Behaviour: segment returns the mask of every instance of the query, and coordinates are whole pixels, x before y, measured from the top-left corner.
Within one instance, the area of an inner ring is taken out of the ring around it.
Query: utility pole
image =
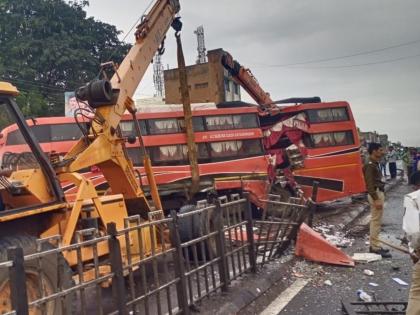
[[[156,96],[160,97],[164,97],[165,93],[164,88],[164,67],[161,60],[161,55],[157,52],[153,59],[153,79],[154,85],[156,92]]]
[[[201,26],[198,26],[194,33],[197,37],[197,46],[198,56],[196,62],[198,64],[206,63],[207,61],[206,51],[205,44],[204,32],[204,28],[201,24]]]

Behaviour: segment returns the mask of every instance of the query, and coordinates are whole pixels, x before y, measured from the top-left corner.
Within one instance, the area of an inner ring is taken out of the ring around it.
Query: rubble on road
[[[392,278],[392,279],[399,284],[404,286],[408,286],[408,283],[399,278],[395,277]]]
[[[382,256],[378,254],[372,253],[354,253],[352,257],[352,258],[355,262],[364,263],[368,263],[377,261],[382,260]]]
[[[322,224],[320,224],[313,228],[313,229],[319,233],[324,237],[326,238],[326,240],[338,247],[344,248],[353,246],[354,239],[352,238],[348,238],[343,230],[344,229],[344,225],[340,224],[336,226],[337,225]]]

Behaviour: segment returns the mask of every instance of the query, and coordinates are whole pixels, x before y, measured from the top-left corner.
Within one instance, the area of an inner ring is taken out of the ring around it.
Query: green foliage
[[[89,2],[85,0],[67,2],[63,0],[0,0],[0,80],[9,81],[15,84],[22,93],[17,100],[25,115],[33,116],[46,115],[64,115],[64,91],[72,91],[95,77],[98,73],[100,63],[106,61],[114,53],[113,58],[114,62],[120,62],[129,49],[129,45],[122,43],[118,38],[119,31],[114,26],[98,21],[91,17],[87,18],[84,8]]]

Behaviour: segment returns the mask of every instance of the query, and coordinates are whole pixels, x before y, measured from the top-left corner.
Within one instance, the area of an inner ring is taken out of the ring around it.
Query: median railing
[[[276,195],[269,195],[262,217],[256,220],[252,218],[251,202],[237,195],[222,197],[212,204],[200,201],[197,206],[178,212],[173,211],[164,219],[161,212],[151,212],[147,221],[138,216],[126,217],[123,229],[117,230],[116,224],[108,224],[106,233],[91,229],[78,231],[73,245],[60,247],[60,236],[36,241],[36,249],[33,253],[25,255],[21,247],[9,247],[4,263],[0,263],[0,273],[5,280],[6,286],[0,292],[0,298],[8,314],[173,314],[181,313],[188,315],[200,300],[218,292],[228,291],[231,282],[246,273],[254,273],[264,264],[282,254],[296,234],[299,226],[307,216],[308,204],[303,198],[292,198],[287,202],[281,202]],[[109,255],[103,255],[104,250],[109,250]]]

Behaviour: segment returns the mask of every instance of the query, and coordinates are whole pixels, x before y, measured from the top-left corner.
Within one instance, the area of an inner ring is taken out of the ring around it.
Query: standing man
[[[389,152],[387,158],[389,167],[389,171],[391,176],[391,179],[395,179],[397,174],[396,162],[397,160],[397,152],[395,151],[393,146],[390,146],[389,148]]]
[[[406,314],[409,315],[416,315],[420,314],[420,264],[419,260],[420,254],[420,172],[418,171],[412,175],[412,183],[417,191],[406,195],[404,199],[404,205],[405,211],[403,219],[403,229],[405,232],[409,242],[410,253],[414,264],[412,274],[412,281],[410,289]]]
[[[364,165],[363,169],[366,185],[371,212],[370,231],[370,252],[379,254],[384,258],[390,258],[392,257],[388,250],[381,247],[378,239],[381,228],[382,219],[385,195],[384,194],[385,183],[382,180],[382,176],[379,163],[385,153],[380,143],[371,143],[368,148],[369,158],[368,163]]]
[[[387,175],[386,167],[387,161],[386,154],[384,154],[384,155],[381,159],[379,164],[380,164],[381,173],[383,173],[383,174],[386,179]]]

